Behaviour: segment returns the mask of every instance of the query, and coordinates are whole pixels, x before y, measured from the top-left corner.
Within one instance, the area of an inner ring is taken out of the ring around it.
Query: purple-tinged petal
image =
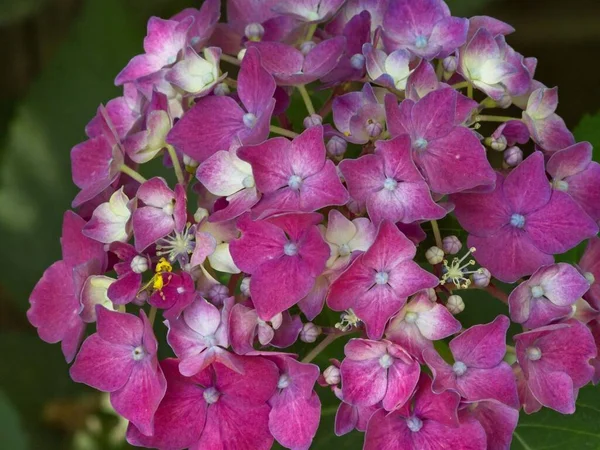
[[[278,442],[287,448],[296,449],[302,449],[309,448],[316,433],[320,421],[321,413],[321,403],[316,393],[313,393],[308,399],[297,395],[291,396],[286,396],[284,389],[284,394],[275,397],[271,402],[271,410],[269,414],[269,431]]]
[[[242,61],[240,73],[238,79],[238,94],[241,101],[248,111],[256,114],[267,109],[270,101],[273,97],[276,86],[274,79],[263,67],[260,60],[260,54],[257,49],[249,48],[246,52]]]
[[[273,338],[271,339],[270,343],[273,347],[282,348],[286,348],[294,344],[297,340],[303,326],[302,321],[299,315],[291,316],[288,311],[284,311],[282,321],[278,328],[274,332]]]
[[[290,150],[291,146],[290,142],[284,138],[280,137],[267,140],[259,145],[249,146],[245,146],[237,150],[238,157],[252,165],[252,170],[256,185],[259,191],[265,193],[273,192],[289,183],[290,178],[293,174],[290,159],[291,154]],[[323,158],[321,158],[319,168],[324,163]]]
[[[60,241],[62,250],[62,254],[64,263],[71,268],[83,263],[87,263],[92,260],[96,260],[104,267],[107,257],[102,243],[88,237],[83,234],[83,230],[86,224],[85,220],[72,211],[66,211],[63,216],[62,233]],[[67,272],[66,276],[71,276]]]
[[[323,308],[328,289],[329,289],[330,283],[326,276],[318,276],[314,285],[308,295],[299,301],[298,305],[300,309],[304,314],[308,320],[312,320],[320,314]]]
[[[423,138],[429,141],[440,138],[449,134],[455,126],[454,119],[456,108],[457,92],[452,89],[446,88],[433,91],[428,94],[422,99],[416,103],[412,109],[413,131],[418,138]]]
[[[525,230],[533,243],[539,250],[551,254],[564,253],[585,239],[594,236],[598,233],[598,225],[566,194],[559,191],[553,191],[549,202],[542,208],[530,214],[526,218]]]
[[[518,410],[494,400],[485,400],[480,402],[467,403],[467,407],[465,411],[478,421],[485,431],[487,438],[486,450],[506,450],[510,448],[513,434],[518,422],[519,414]]]
[[[574,176],[570,177],[566,180],[568,184],[568,188],[567,192],[582,208],[595,222],[600,222],[600,164],[595,162],[591,162],[587,169]]]
[[[256,333],[258,315],[255,310],[247,307],[241,304],[237,304],[233,306],[229,319],[230,338],[232,347],[237,354],[244,354],[254,350],[253,345]]]
[[[552,191],[545,173],[544,164],[544,158],[542,152],[536,152],[527,158],[515,169],[506,177],[503,187],[504,194],[513,212],[521,214],[527,214],[538,210],[547,204],[550,200]]]
[[[166,213],[161,209],[150,207],[142,207],[135,211],[133,217],[133,226],[135,238],[135,246],[137,251],[141,252],[155,242],[172,232],[175,226],[175,222],[172,215]]]
[[[303,72],[312,76],[316,79],[325,75],[331,71],[337,64],[344,51],[346,41],[344,37],[337,37],[325,40],[321,42],[308,53],[303,64]]]
[[[561,180],[567,177],[575,175],[583,171],[588,167],[592,160],[593,152],[593,148],[589,142],[581,142],[574,145],[554,153],[548,161],[546,169],[551,176],[555,179]]]
[[[486,324],[473,326],[452,340],[449,345],[454,356],[457,361],[461,361],[470,367],[479,368],[491,368],[499,364],[502,360],[506,352],[506,335],[510,322],[506,316],[500,315],[493,322]]]
[[[88,237],[97,241],[108,244],[117,241],[127,242],[131,235],[131,229],[130,220],[132,212],[136,205],[135,198],[132,203],[121,188],[113,193],[108,202],[103,203],[95,209],[91,219],[84,227],[82,232]]]
[[[464,398],[474,401],[490,399],[494,399],[507,405],[514,408],[519,408],[519,399],[515,377],[512,369],[506,362],[502,362],[495,367],[483,369],[468,368],[465,374],[456,378],[456,383],[458,390]]]

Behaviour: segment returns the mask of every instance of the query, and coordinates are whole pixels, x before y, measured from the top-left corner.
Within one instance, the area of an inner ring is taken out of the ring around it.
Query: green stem
[[[436,244],[437,247],[441,249],[443,247],[441,235],[438,224],[436,220],[432,220],[431,223],[434,236]]]
[[[175,150],[171,145],[167,144],[166,148],[172,161],[176,176],[179,184],[184,185],[185,183],[185,177],[182,170],[177,154]]]
[[[151,325],[154,325],[155,320],[157,311],[157,308],[153,306],[152,306],[149,313],[148,319]]]
[[[472,83],[468,82],[467,89],[467,95],[471,100],[473,97],[473,87]]]
[[[124,164],[122,164],[119,168],[119,169],[122,173],[126,174],[141,184],[147,181],[143,176],[136,171]]]
[[[313,37],[315,32],[316,32],[317,26],[319,24],[314,23],[316,24],[311,24],[308,29],[305,39],[305,41],[309,41],[312,40]]]
[[[503,303],[508,304],[508,295],[497,287],[491,283],[486,287],[486,290],[489,294],[503,302]]]
[[[479,105],[480,109],[493,108],[497,107],[498,106],[496,102],[492,98],[488,97],[485,98],[485,99],[481,101]]]
[[[436,69],[436,75],[438,79],[438,81],[441,81],[443,77],[444,72],[443,61],[442,59],[439,59],[438,62]]]
[[[269,130],[273,133],[281,135],[293,139],[298,136],[298,134],[294,132],[277,126],[271,125]]]
[[[305,85],[298,85],[297,87],[299,91],[306,106],[307,112],[308,110],[309,115],[315,114],[315,110],[311,100],[310,96],[307,91]]]
[[[237,57],[235,57],[225,54],[221,54],[220,59],[233,65],[240,66],[241,62]]]
[[[315,347],[300,361],[303,363],[308,363],[315,359],[319,354],[333,342],[340,337],[353,333],[358,330],[349,331],[333,334],[328,335]]]
[[[453,88],[454,89],[461,89],[469,86],[471,84],[467,81],[463,81],[465,82],[460,82],[450,86]]]
[[[513,120],[521,120],[515,117],[504,116],[488,115],[479,115],[475,117],[475,121],[478,122],[505,122]]]

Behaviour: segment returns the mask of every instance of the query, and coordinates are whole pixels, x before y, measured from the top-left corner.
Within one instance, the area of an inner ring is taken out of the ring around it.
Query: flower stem
[[[491,283],[486,287],[486,291],[494,297],[506,304],[508,304],[508,295],[497,287]]]
[[[318,23],[314,23],[309,26],[305,39],[307,41],[313,40],[312,39],[317,28]]]
[[[143,176],[136,171],[124,164],[122,164],[119,168],[120,171],[125,174],[129,176],[136,181],[137,181],[141,184],[142,184],[147,181]]]
[[[292,131],[279,127],[272,125],[270,127],[270,131],[273,133],[277,134],[294,139],[294,138],[298,136],[298,134]]]
[[[148,318],[151,325],[154,325],[155,320],[157,311],[157,308],[153,306],[152,306],[150,310]]]
[[[504,116],[486,115],[479,115],[475,117],[475,121],[478,122],[503,122],[501,123],[507,122],[513,120],[521,120],[515,117]]]
[[[439,59],[438,62],[436,69],[436,74],[438,81],[441,81],[443,77],[444,72],[443,61],[442,59]]]
[[[298,85],[297,88],[299,91],[305,104],[307,110],[309,114],[310,115],[315,114],[315,110],[311,99],[305,86],[306,85]]]
[[[473,84],[469,82],[468,81],[467,88],[467,96],[471,99],[473,99]]]
[[[441,249],[443,247],[441,235],[438,224],[436,220],[432,220],[431,223],[434,236],[436,244],[437,247]]]
[[[334,341],[340,337],[350,334],[357,330],[351,330],[351,331],[328,335],[315,347],[300,361],[303,363],[308,363],[315,359],[318,355]]]
[[[185,183],[185,177],[182,171],[181,165],[178,158],[176,151],[172,145],[167,144],[166,148],[172,161],[176,176],[179,184],[184,185]]]
[[[240,66],[241,62],[237,57],[232,56],[225,54],[221,54],[220,59],[233,65]]]
[[[469,86],[471,84],[467,81],[463,81],[465,82],[460,82],[450,86],[453,88],[454,89],[461,89]]]

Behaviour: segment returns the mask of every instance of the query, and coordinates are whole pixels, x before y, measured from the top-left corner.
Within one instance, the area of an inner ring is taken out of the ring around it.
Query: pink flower
[[[510,448],[511,443],[519,418],[519,411],[496,400],[483,400],[475,402],[463,402],[461,406],[465,407],[459,413],[460,417],[469,416],[478,421],[485,431],[487,439],[487,443],[486,450],[505,450]]]
[[[474,401],[489,399],[495,399],[514,408],[519,406],[516,382],[511,368],[503,359],[506,352],[506,335],[510,322],[506,316],[498,316],[494,321],[488,324],[474,326],[468,329],[452,340],[449,345],[455,361],[453,365],[446,363],[434,349],[426,349],[423,353],[423,358],[434,374],[433,388],[434,392],[442,392],[448,390],[456,391],[467,400]]]
[[[474,133],[464,126],[458,126],[457,93],[454,89],[444,88],[430,93],[417,102],[407,99],[397,105],[395,96],[387,95],[386,100],[386,112],[389,132],[394,136],[408,134],[411,138],[413,159],[434,193],[445,194],[462,191],[480,186],[491,186],[495,183],[493,171],[486,157],[485,150]]]
[[[514,289],[509,297],[510,316],[514,322],[523,324],[524,327],[532,329],[549,324],[554,321],[569,316],[573,311],[572,306],[589,290],[589,283],[574,267],[565,263],[560,263],[552,265],[541,267],[527,280]]]
[[[370,139],[378,137],[384,130],[385,124],[385,110],[383,105],[379,103],[370,84],[365,83],[361,92],[351,92],[335,98],[332,105],[334,122],[337,129],[344,134],[344,138],[349,142],[363,144],[367,143]]]
[[[131,423],[127,432],[127,440],[132,445],[171,450],[186,448],[193,450],[239,449],[244,450],[270,450],[273,440],[268,427],[270,407],[267,402],[272,396],[277,386],[278,374],[277,366],[273,362],[261,357],[238,357],[244,373],[236,372],[219,363],[212,364],[190,378],[182,376],[177,369],[178,361],[173,359],[164,360],[161,365],[167,380],[167,392],[156,413],[154,434],[146,437]]]
[[[431,381],[428,376],[423,374],[412,401],[407,403],[401,408],[390,413],[382,409],[373,414],[369,421],[365,438],[364,450],[373,450],[385,448],[387,450],[421,450],[427,448],[454,448],[464,450],[486,450],[486,433],[480,424],[474,420],[466,420],[459,422],[457,411],[460,397],[456,393],[448,392],[436,395],[431,389]]]
[[[167,387],[165,378],[159,366],[156,354],[158,345],[150,324],[142,310],[139,318],[133,315],[110,311],[100,305],[96,307],[97,319],[97,332],[86,339],[69,373],[74,381],[84,383],[104,392],[110,392],[111,403],[117,412],[133,424],[145,435],[152,435],[154,426],[154,415],[165,393]]]
[[[132,234],[131,216],[137,207],[137,199],[134,198],[130,200],[124,192],[123,187],[111,195],[109,201],[101,204],[94,210],[92,217],[89,222],[85,225],[82,232],[88,237],[103,243],[108,244],[119,241],[124,242],[128,241]]]
[[[437,57],[442,58],[450,54],[465,43],[469,24],[467,19],[451,17],[449,9],[443,0],[397,0],[389,2],[389,7],[385,15],[383,25],[385,46],[389,49],[405,48],[411,51],[414,55],[430,60]]]
[[[236,265],[243,271],[251,275],[250,284],[250,292],[259,317],[263,320],[270,320],[274,315],[291,307],[310,292],[318,275],[322,272],[329,255],[329,248],[322,238],[316,225],[323,217],[319,214],[313,213],[277,215],[265,220],[253,221],[246,215],[238,219],[238,227],[242,232],[241,237],[230,244],[230,251]]]
[[[136,250],[140,252],[144,250],[152,244],[174,231],[182,232],[187,219],[186,206],[186,196],[184,188],[180,185],[176,186],[175,191],[170,190],[165,180],[159,177],[154,177],[140,186],[137,193],[137,198],[144,204],[133,213],[133,227]]]
[[[588,300],[593,307],[600,310],[600,238],[596,237],[591,237],[585,251],[579,263],[579,267],[590,285],[589,291],[583,297]]]
[[[330,308],[337,311],[343,311],[351,308],[365,324],[368,336],[372,339],[379,339],[383,334],[385,326],[390,317],[401,309],[409,296],[420,290],[436,286],[439,282],[436,277],[420,268],[412,259],[416,252],[415,247],[393,223],[384,220],[381,224],[376,238],[372,246],[363,254],[358,256],[349,268],[338,278],[331,285],[327,299],[327,303]]]
[[[248,49],[243,60],[238,80],[238,96],[241,102],[241,107],[233,98],[226,96],[208,96],[201,99],[177,122],[167,137],[167,142],[183,153],[201,163],[219,150],[228,150],[232,145],[247,144],[258,144],[268,137],[271,117],[275,103],[273,96],[276,87],[272,76],[263,68],[264,62],[257,51]]]
[[[90,276],[105,273],[107,259],[103,244],[88,238],[81,233],[86,222],[73,212],[67,211],[64,216],[61,243],[63,259],[52,264],[45,272],[34,288],[29,299],[30,308],[27,312],[27,317],[31,324],[37,328],[38,334],[43,341],[50,343],[61,342],[61,347],[67,362],[71,362],[76,354],[84,334],[85,324],[81,316],[84,310],[81,300],[82,289],[86,281]],[[95,305],[87,305],[88,309],[93,309]]]
[[[321,414],[321,402],[313,389],[319,374],[319,369],[317,365],[301,363],[289,356],[281,355],[267,356],[279,367],[279,378],[277,384],[277,389],[269,401],[271,408],[269,415],[269,429],[274,438],[284,447],[292,449],[308,449],[317,431]]]
[[[542,405],[553,409],[563,414],[572,414],[575,410],[575,401],[579,389],[589,383],[594,373],[594,368],[589,361],[597,356],[597,352],[593,336],[587,327],[578,321],[571,320],[565,323],[543,327],[514,336],[516,344],[517,357],[523,374],[523,383],[520,393],[521,399],[525,412],[529,414],[535,412],[540,409]]]
[[[187,8],[172,17],[171,20],[181,22],[187,21],[190,16],[194,19],[187,33],[187,44],[191,46],[198,51],[204,48],[206,43],[213,33],[219,20],[221,13],[221,0],[205,0],[199,9],[191,8]]]
[[[134,57],[122,71],[117,76],[115,80],[115,85],[121,85],[155,73],[164,67],[171,65],[176,62],[180,51],[185,47],[187,38],[187,33],[194,19],[190,16],[180,22],[173,20],[166,20],[154,17],[149,20],[147,30],[147,35],[144,40],[144,49],[145,53]]]
[[[291,141],[282,137],[271,139],[255,146],[245,146],[238,150],[238,156],[250,164],[258,190],[264,194],[261,200],[254,208],[254,212],[261,217],[280,212],[296,211],[309,212],[328,206],[346,204],[349,195],[339,180],[334,163],[326,158],[326,151],[323,139],[323,127],[317,126],[308,129]]]
[[[296,0],[279,0],[272,9],[279,14],[292,16],[293,18],[302,22],[311,23],[318,23],[326,21],[335,15],[338,10],[346,0],[308,0],[300,2]]]
[[[367,211],[373,223],[378,224],[385,219],[394,222],[411,223],[417,221],[440,219],[446,215],[446,210],[433,201],[429,188],[412,161],[411,152],[411,141],[409,135],[402,135],[389,141],[377,141],[375,154],[363,156],[355,160],[345,160],[340,163],[340,169],[348,186],[351,196],[360,204],[366,204]]]
[[[564,192],[571,196],[594,221],[600,222],[600,164],[592,160],[592,146],[587,142],[582,142],[553,153],[547,164],[547,170],[552,178],[552,185],[554,189]]]
[[[551,189],[544,168],[544,158],[541,152],[536,152],[524,161],[506,177],[497,174],[496,189],[490,193],[457,194],[450,197],[456,206],[455,213],[458,220],[465,230],[469,232],[468,245],[476,248],[475,259],[498,279],[507,282],[513,282],[525,275],[529,275],[543,265],[552,264],[554,259],[552,255],[565,252],[587,238],[595,235],[598,231],[598,227],[584,211],[565,193]]]
[[[424,350],[429,349],[434,350],[432,341],[443,339],[461,330],[461,323],[441,304],[431,301],[426,291],[418,293],[392,318],[385,331],[386,338],[402,347],[419,362],[423,362],[422,355]]]
[[[113,303],[119,305],[128,303],[134,300],[140,290],[142,282],[142,274],[150,269],[151,263],[148,257],[137,252],[134,247],[128,244],[120,242],[114,242],[108,249],[117,256],[121,262],[114,263],[114,269],[119,278],[108,288],[107,294]]]
[[[344,402],[357,406],[372,406],[380,402],[385,410],[392,411],[404,405],[412,395],[419,379],[420,371],[419,363],[415,360],[401,347],[388,341],[374,341],[362,339],[351,339],[345,347],[345,353],[346,357],[341,364],[342,388],[342,395]]]
[[[237,357],[226,350],[229,345],[228,328],[228,319],[233,303],[233,298],[227,299],[221,311],[216,307],[199,297],[181,313],[179,317],[170,319],[166,322],[169,329],[167,336],[167,341],[179,359],[179,370],[183,376],[192,376],[204,370],[216,361],[238,372],[242,370]]]

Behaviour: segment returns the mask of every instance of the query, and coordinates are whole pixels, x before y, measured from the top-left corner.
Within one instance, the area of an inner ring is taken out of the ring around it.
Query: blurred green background
[[[72,146],[84,139],[84,126],[94,114],[98,104],[120,94],[112,84],[113,78],[132,56],[140,52],[147,19],[152,15],[168,17],[184,7],[199,6],[200,1],[184,0],[0,0],[0,51],[2,66],[0,73],[0,235],[2,263],[0,273],[0,449],[108,449],[127,448],[123,441],[123,425],[109,410],[106,399],[86,387],[72,383],[58,346],[42,343],[26,319],[28,294],[47,266],[60,257],[59,238],[62,214],[76,192],[71,182],[69,152]],[[456,15],[491,15],[510,23],[518,30],[508,40],[520,53],[540,59],[536,78],[550,86],[559,85],[561,102],[558,112],[576,132],[578,138],[590,140],[600,148],[600,75],[597,58],[600,53],[600,1],[591,0],[448,0]],[[585,388],[580,396],[577,416],[566,418],[547,411],[521,419],[513,449],[600,449],[600,395],[597,388]],[[361,438],[355,434],[336,440],[331,431],[336,406],[324,390],[323,425],[313,448],[327,449],[339,444],[344,448],[361,448]],[[482,322],[504,311],[493,300],[481,306],[487,300],[479,294],[477,298],[466,298],[467,308],[463,321]],[[326,355],[316,362],[326,364]]]

